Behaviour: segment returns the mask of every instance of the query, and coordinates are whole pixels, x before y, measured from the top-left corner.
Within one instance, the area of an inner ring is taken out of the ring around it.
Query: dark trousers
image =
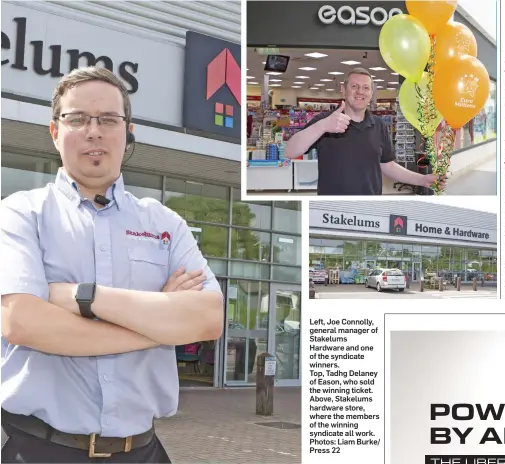
[[[6,463],[140,463],[172,463],[157,436],[146,446],[134,449],[127,453],[121,452],[112,454],[110,458],[89,458],[87,451],[59,445],[43,439],[29,435],[3,423],[2,430],[2,439],[1,462]]]

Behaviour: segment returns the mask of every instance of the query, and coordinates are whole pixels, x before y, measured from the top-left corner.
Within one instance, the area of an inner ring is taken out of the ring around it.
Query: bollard
[[[443,291],[443,282],[442,277],[439,282],[439,291]]]
[[[256,394],[256,415],[271,416],[273,412],[274,384],[276,365],[276,361],[274,357],[267,353],[263,353],[257,356],[257,371]]]
[[[406,281],[406,288],[409,289],[410,289],[410,277],[407,276]]]
[[[420,292],[424,292],[424,279],[421,279],[420,286]]]
[[[472,287],[474,291],[477,291],[477,279],[475,276],[472,280]]]
[[[481,281],[481,287],[484,287],[484,278],[482,278]]]
[[[462,290],[461,289],[461,277],[458,276],[456,280],[456,286],[458,291]]]

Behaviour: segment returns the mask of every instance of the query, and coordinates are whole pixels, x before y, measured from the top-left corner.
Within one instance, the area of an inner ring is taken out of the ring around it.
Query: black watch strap
[[[80,312],[82,317],[91,318],[96,318],[95,314],[91,310],[92,303],[94,302],[96,289],[96,283],[82,283],[78,284],[77,291],[75,298],[78,304]]]

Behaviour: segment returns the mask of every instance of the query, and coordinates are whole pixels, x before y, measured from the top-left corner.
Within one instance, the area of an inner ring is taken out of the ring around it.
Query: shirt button
[[[106,247],[105,246],[101,246],[100,249],[102,251],[106,251]]]
[[[108,379],[107,375],[105,373],[103,376],[104,381],[107,381]]]

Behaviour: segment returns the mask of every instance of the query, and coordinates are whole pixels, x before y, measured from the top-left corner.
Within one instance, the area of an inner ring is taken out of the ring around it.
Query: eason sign
[[[347,5],[342,6],[337,9],[330,5],[322,5],[318,11],[318,19],[324,24],[332,24],[337,21],[344,25],[366,25],[370,23],[376,26],[382,26],[388,19],[397,14],[403,14],[402,10],[398,8],[391,8],[389,11],[381,7],[376,7],[372,8],[368,6],[364,6],[354,7]]]
[[[497,243],[497,234],[496,230],[484,229],[477,228],[426,222],[422,221],[410,220],[407,225],[407,235],[441,238],[455,240],[490,243]]]
[[[333,229],[372,232],[381,232],[385,233],[389,232],[389,218],[380,216],[365,215],[359,214],[354,214],[346,212],[328,211],[313,209],[309,209],[309,221],[310,227],[330,228]]]

